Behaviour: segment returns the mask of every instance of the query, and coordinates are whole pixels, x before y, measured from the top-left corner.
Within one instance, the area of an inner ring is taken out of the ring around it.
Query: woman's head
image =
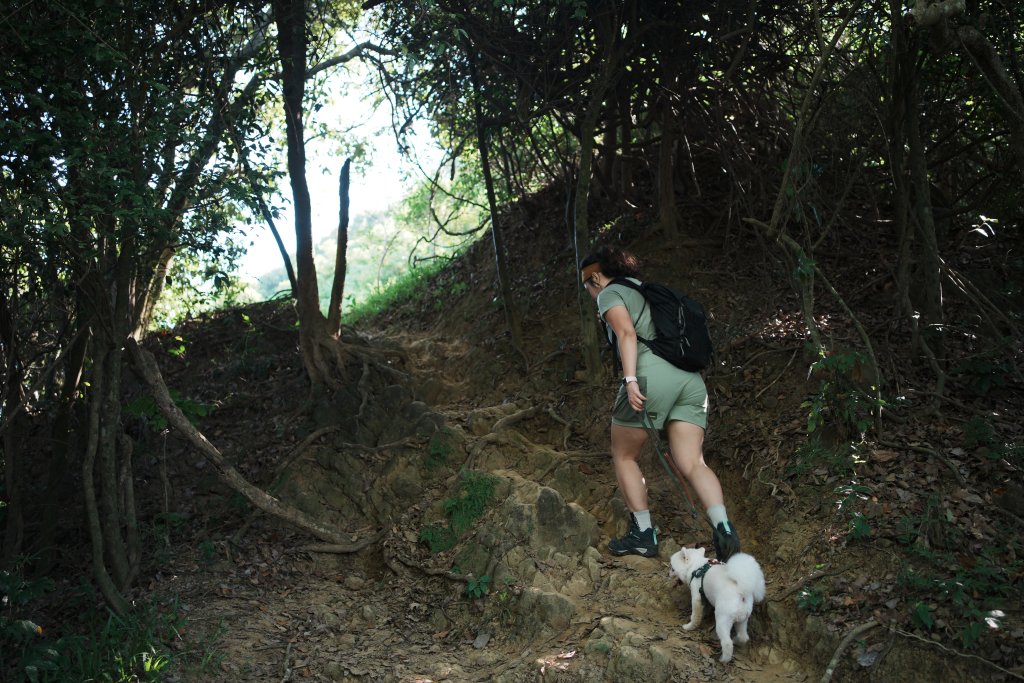
[[[630,277],[639,278],[639,259],[633,254],[617,247],[605,245],[596,250],[583,259],[580,263],[583,285],[595,300],[597,295],[609,281],[619,277]]]
[[[580,269],[584,274],[583,279],[584,283],[598,272],[610,279],[621,277],[640,277],[640,261],[634,254],[617,247],[606,245],[597,249],[584,258],[580,263]]]

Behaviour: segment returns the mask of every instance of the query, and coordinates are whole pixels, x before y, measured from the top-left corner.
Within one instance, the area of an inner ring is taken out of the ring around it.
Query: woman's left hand
[[[626,391],[628,400],[630,405],[635,411],[640,412],[643,408],[643,404],[647,397],[642,394],[638,382],[632,381],[626,384]]]

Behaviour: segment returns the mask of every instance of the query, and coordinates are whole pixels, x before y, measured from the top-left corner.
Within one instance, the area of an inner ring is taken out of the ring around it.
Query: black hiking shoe
[[[629,554],[635,554],[647,557],[656,557],[658,553],[658,545],[656,535],[656,531],[653,527],[641,532],[634,517],[630,514],[630,525],[628,531],[622,538],[609,540],[608,547],[611,553],[617,556]]]
[[[730,557],[740,551],[740,543],[737,532],[730,522],[720,522],[713,531],[713,543],[715,550],[717,559],[721,562],[727,562]]]

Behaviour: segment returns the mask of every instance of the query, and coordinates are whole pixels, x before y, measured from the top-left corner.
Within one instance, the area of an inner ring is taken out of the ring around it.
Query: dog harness
[[[719,564],[719,560],[709,560],[707,563],[694,572],[691,576],[690,583],[692,584],[693,580],[699,578],[701,582],[699,588],[699,592],[703,600],[710,602],[705,594],[703,586],[704,582],[704,577],[713,565]]]

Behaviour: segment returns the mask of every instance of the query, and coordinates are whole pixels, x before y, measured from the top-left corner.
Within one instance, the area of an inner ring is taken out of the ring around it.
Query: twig
[[[785,373],[795,359],[800,350],[799,346],[794,352],[789,361],[779,375],[754,396],[754,400],[757,400],[761,395],[782,378]]]
[[[290,656],[292,645],[293,644],[289,641],[287,645],[286,652],[284,658],[284,673],[280,683],[286,683],[291,677],[292,671],[289,665]]]
[[[982,662],[1010,676],[1019,680],[1024,680],[1024,676],[1019,673],[1003,668],[991,661],[975,655],[964,653],[954,649],[945,646],[940,643],[922,637],[915,634],[903,631],[895,628],[890,628],[892,632],[906,637],[915,639],[928,644],[933,645],[947,652],[963,658],[974,659]]]
[[[829,664],[820,680],[820,683],[828,683],[831,679],[843,652],[854,639],[861,634],[880,625],[876,620],[872,619],[850,631],[842,640],[833,655]]]

